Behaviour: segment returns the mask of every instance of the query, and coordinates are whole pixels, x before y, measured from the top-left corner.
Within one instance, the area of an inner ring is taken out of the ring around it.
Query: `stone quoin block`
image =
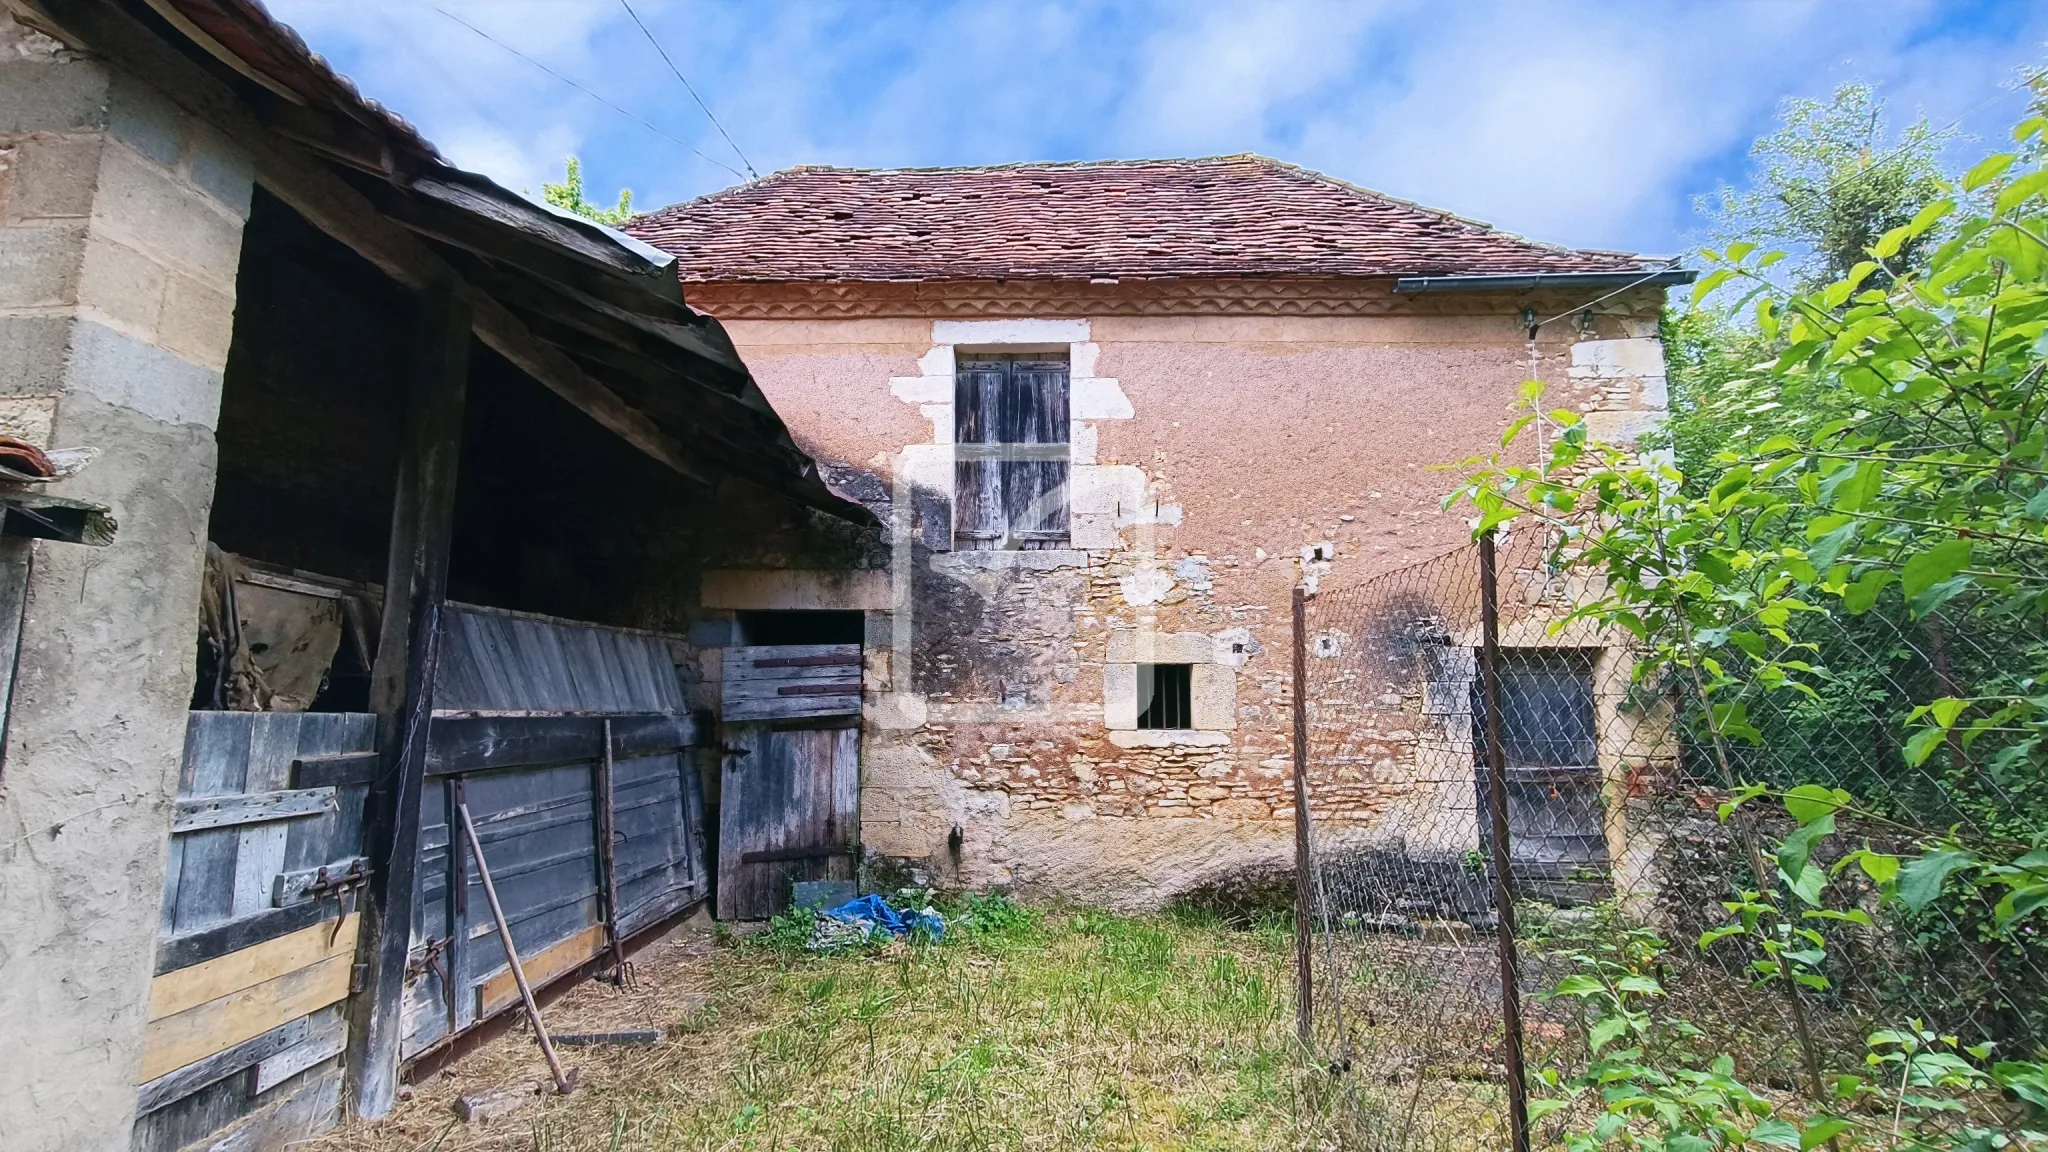
[[[1229,731],[1236,728],[1236,673],[1234,668],[1224,664],[1202,663],[1191,667],[1191,718],[1196,729]]]
[[[29,138],[16,145],[9,163],[13,183],[7,197],[6,222],[86,217],[91,213],[102,143],[96,135],[62,136],[48,135]]]

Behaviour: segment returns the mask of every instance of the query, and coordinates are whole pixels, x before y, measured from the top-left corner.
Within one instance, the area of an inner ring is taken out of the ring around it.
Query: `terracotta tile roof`
[[[1321,277],[1632,271],[1660,266],[1637,256],[1548,246],[1264,157],[1240,155],[1199,159],[1020,164],[1001,167],[879,170],[802,166],[639,217],[625,231],[675,255],[684,281],[877,281],[1275,276]]]

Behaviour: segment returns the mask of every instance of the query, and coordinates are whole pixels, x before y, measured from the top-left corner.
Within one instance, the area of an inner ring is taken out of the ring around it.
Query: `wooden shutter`
[[[956,549],[1000,549],[1005,533],[1000,453],[988,450],[999,443],[999,400],[1008,363],[1002,358],[962,359],[957,362],[955,392],[955,441],[956,447],[954,536]]]
[[[967,548],[1052,547],[1068,540],[1069,414],[1067,362],[1037,356],[963,357],[956,368],[956,547]]]

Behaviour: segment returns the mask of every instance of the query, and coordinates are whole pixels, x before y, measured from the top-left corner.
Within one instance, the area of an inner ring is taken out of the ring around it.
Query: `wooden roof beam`
[[[88,0],[13,0],[39,8],[52,25],[82,37],[94,49],[150,82],[194,115],[226,134],[251,155],[260,184],[318,227],[412,290],[427,291],[445,286],[468,302],[474,315],[473,331],[484,343],[639,450],[688,477],[706,483],[713,481],[670,435],[584,371],[557,348],[537,338],[504,304],[470,284],[408,229],[380,214],[374,205],[311,154],[271,133],[220,81],[128,15]]]

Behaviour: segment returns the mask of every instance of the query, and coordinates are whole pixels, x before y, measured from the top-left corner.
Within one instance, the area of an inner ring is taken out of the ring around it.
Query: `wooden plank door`
[[[793,883],[806,880],[854,879],[858,852],[858,728],[844,722],[830,727],[787,722],[728,724],[720,808],[718,914],[721,919],[759,920],[787,909]]]
[[[341,1006],[350,994],[357,928],[356,897],[368,863],[361,855],[363,801],[375,766],[375,717],[369,714],[205,712],[191,712],[164,890],[156,972],[151,989],[133,1147],[137,1152],[180,1149],[235,1122],[248,1146],[279,1147],[331,1125],[337,1117],[345,1027]]]

